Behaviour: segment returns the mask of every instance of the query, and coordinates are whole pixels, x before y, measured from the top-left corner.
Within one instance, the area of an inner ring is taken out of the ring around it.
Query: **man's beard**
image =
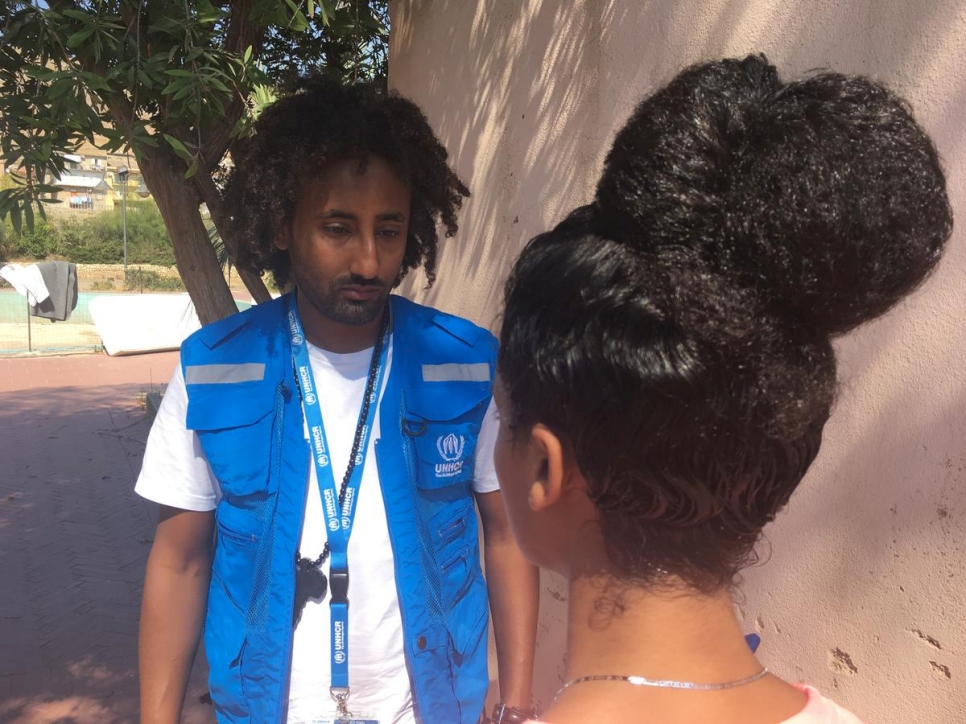
[[[354,326],[363,326],[374,322],[379,316],[384,308],[390,292],[388,285],[378,279],[369,279],[347,274],[330,281],[323,281],[295,278],[296,284],[299,292],[324,316],[334,322]],[[357,301],[345,298],[340,292],[341,288],[347,286],[364,287],[379,290],[379,294],[370,299]]]

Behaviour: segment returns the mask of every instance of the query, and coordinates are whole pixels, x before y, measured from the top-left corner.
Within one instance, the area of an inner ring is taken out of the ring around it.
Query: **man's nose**
[[[350,270],[352,274],[367,279],[377,278],[379,268],[378,257],[378,250],[374,233],[370,231],[365,231],[359,234]]]

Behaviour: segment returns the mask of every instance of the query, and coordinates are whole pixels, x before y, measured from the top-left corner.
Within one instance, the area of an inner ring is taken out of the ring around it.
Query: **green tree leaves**
[[[298,72],[327,66],[343,75],[367,79],[385,77],[385,63],[368,52],[369,46],[382,46],[389,13],[386,0],[250,0],[213,3],[208,0],[153,0],[150,4],[129,0],[51,0],[46,6],[20,0],[5,3],[5,17],[0,34],[0,161],[17,172],[20,184],[0,200],[0,219],[19,207],[21,217],[49,191],[44,181],[63,173],[63,156],[87,140],[107,150],[156,148],[163,139],[186,164],[186,173],[216,166],[227,149],[224,138],[245,134],[256,89],[270,87]]]
[[[11,183],[0,191],[0,220],[9,217],[16,229],[32,226],[54,189],[51,182],[65,173],[64,154],[76,151],[85,140],[110,152],[131,150],[137,156],[149,188],[170,189],[151,168],[171,163],[194,189],[189,196],[202,199],[216,192],[219,166],[237,138],[246,134],[269,90],[306,71],[322,69],[349,81],[385,79],[388,0],[74,0],[3,0],[0,4],[0,160],[10,173]],[[173,235],[175,249],[190,242]],[[158,202],[169,216],[175,205]]]

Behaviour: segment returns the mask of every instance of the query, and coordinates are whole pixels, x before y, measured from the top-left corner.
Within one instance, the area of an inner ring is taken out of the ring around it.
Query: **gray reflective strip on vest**
[[[264,379],[265,363],[244,363],[242,364],[219,364],[188,366],[185,369],[185,384],[219,384],[258,381]]]
[[[486,363],[464,364],[449,363],[436,365],[422,365],[423,382],[446,382],[455,381],[478,382],[490,382],[490,366]]]

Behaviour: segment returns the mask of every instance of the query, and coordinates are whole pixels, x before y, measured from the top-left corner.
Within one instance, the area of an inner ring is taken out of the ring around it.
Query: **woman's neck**
[[[762,668],[747,646],[733,614],[732,602],[727,590],[706,596],[683,587],[650,590],[622,584],[610,575],[579,576],[570,583],[570,607],[568,623],[568,652],[567,680],[588,675],[611,674],[710,683],[727,682],[754,674]]]
[[[568,621],[568,647],[565,683],[586,676],[632,676],[706,684],[717,684],[736,681],[759,673],[763,669],[750,650],[733,613],[733,605],[727,589],[707,596],[685,587],[648,589],[623,584],[615,577],[600,571],[571,578]],[[739,721],[778,721],[798,713],[806,702],[803,693],[770,675],[750,684],[720,691],[684,691],[679,689],[639,687],[623,681],[588,682],[574,685],[561,694],[543,720],[559,724],[585,721],[606,722]]]

